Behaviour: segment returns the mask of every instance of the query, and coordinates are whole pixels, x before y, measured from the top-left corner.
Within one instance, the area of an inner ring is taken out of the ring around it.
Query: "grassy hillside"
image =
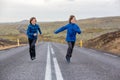
[[[85,45],[85,46],[89,48],[93,48],[102,50],[107,51],[120,55],[120,30],[117,31],[108,33],[107,33],[100,36],[96,38],[88,40]]]
[[[79,45],[80,40],[83,40],[84,44],[85,43],[89,40],[97,37],[103,34],[119,30],[120,28],[120,16],[115,16],[117,17],[111,17],[97,18],[93,18],[78,20],[77,24],[79,25],[82,31],[82,34],[81,35],[77,35],[77,40],[76,44]],[[24,33],[27,28],[27,26],[29,22],[28,20],[24,20],[24,21],[13,23],[4,23],[0,24],[0,39],[8,40],[14,42],[16,45],[16,40],[19,39],[20,39],[20,43],[27,43],[27,38],[25,34]],[[65,41],[66,31],[63,32],[59,34],[55,35],[54,32],[54,31],[62,26],[63,26],[69,22],[66,21],[58,21],[54,22],[38,22],[38,23],[41,27],[41,29],[43,33],[43,35],[39,37],[39,40],[42,41],[50,41],[55,42],[66,43]],[[5,44],[5,42],[2,43]]]
[[[81,27],[82,33],[82,34],[77,36],[77,45],[81,39],[82,40],[85,42],[90,39],[92,39],[106,33],[115,31],[119,29],[120,29],[120,17],[106,17],[104,18],[95,18],[80,20],[78,20],[77,24]],[[60,42],[63,42],[59,40],[63,40],[64,43],[64,41],[66,33],[65,31],[59,34],[60,35],[55,35],[53,34],[54,30],[55,30],[64,25],[68,23],[69,22],[64,21],[66,22],[59,22],[43,23],[38,23],[40,24],[42,29],[44,33],[44,37],[48,37],[48,36],[52,38],[49,40]]]

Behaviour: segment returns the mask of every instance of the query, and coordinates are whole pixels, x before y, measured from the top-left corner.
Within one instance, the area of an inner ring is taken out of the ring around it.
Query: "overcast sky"
[[[114,16],[120,16],[120,0],[0,0],[0,22],[14,22],[23,20],[28,19],[33,16],[37,17],[37,20],[40,21],[63,21],[68,20],[69,15],[74,14],[77,18],[78,19],[90,18],[97,17]]]

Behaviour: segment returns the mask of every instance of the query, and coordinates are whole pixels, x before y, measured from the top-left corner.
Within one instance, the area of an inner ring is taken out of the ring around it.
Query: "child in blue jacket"
[[[60,28],[54,32],[56,34],[65,30],[67,30],[67,33],[66,40],[68,44],[68,48],[67,52],[66,57],[67,62],[70,63],[70,59],[72,56],[72,54],[75,42],[76,42],[76,36],[77,32],[79,35],[81,32],[80,28],[79,27],[76,23],[76,19],[74,15],[71,15],[69,19],[69,24],[66,25]]]
[[[37,40],[38,34],[38,30],[40,34],[42,34],[41,30],[38,24],[36,24],[36,18],[34,17],[33,16],[30,20],[30,24],[28,25],[27,34],[30,48],[29,49],[31,60],[34,60],[36,58],[35,45],[35,44]]]

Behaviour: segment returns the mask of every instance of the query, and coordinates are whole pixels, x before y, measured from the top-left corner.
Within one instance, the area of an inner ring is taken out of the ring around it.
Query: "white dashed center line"
[[[51,45],[48,44],[47,58],[46,68],[45,79],[46,80],[52,80],[52,74],[51,70],[52,72],[51,67],[51,60],[53,60],[53,62],[55,70],[56,79],[59,80],[64,80],[59,66],[57,59],[54,55],[54,57],[51,57],[50,54],[51,52],[53,56],[55,53]],[[52,58],[54,59],[51,59]]]
[[[47,58],[46,68],[45,79],[46,80],[52,80],[51,71],[51,61],[50,52],[50,48],[48,43],[48,45]]]

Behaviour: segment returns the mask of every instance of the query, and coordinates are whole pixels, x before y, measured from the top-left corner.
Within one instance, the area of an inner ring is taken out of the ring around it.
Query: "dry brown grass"
[[[87,41],[95,38],[107,33],[116,31],[120,29],[120,17],[118,16],[114,17],[110,17],[98,18],[92,18],[88,19],[78,20],[77,24],[79,25],[82,31],[82,34],[81,35],[77,35],[77,38],[76,45],[80,46],[79,45],[80,40],[83,40],[84,45]],[[43,33],[41,38],[41,35],[39,38],[40,41],[44,41],[48,42],[49,41],[53,42],[66,43],[65,39],[66,35],[66,31],[63,32],[57,35],[54,34],[54,31],[62,26],[63,26],[69,22],[66,21],[59,21],[55,22],[38,22],[38,23],[40,26]],[[0,24],[0,38],[8,40],[14,42],[13,46],[14,45],[16,45],[16,40],[19,39],[20,39],[20,43],[23,44],[28,43],[27,37],[26,35],[21,33],[22,32],[19,32],[18,28],[20,24],[21,23],[8,23],[10,24],[6,23],[8,24]],[[22,29],[27,29],[28,21],[27,23],[22,25]],[[99,47],[101,45],[98,45],[98,49]],[[4,42],[3,44],[5,44]],[[113,51],[115,51],[114,49]]]

